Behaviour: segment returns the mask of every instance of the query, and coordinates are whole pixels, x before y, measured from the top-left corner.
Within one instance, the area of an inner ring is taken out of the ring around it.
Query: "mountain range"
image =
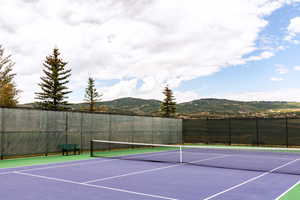
[[[290,113],[288,114],[300,115],[300,102],[274,101],[239,101],[223,99],[208,98],[204,99],[200,99],[182,103],[177,103],[177,115],[181,116],[194,117],[217,116],[222,116],[226,115],[233,116],[245,116],[258,115],[262,116],[279,115]],[[151,115],[158,116],[160,107],[161,101],[152,99],[143,99],[127,97],[128,98],[121,98],[109,101],[103,101],[95,103],[96,111],[101,112],[116,113],[136,115]],[[78,103],[76,104],[70,104],[70,108],[73,110],[88,110],[89,105],[86,103]],[[35,107],[35,104],[31,103],[32,104],[26,104],[20,106],[24,107]]]
[[[203,115],[201,116],[210,115],[245,115],[261,113],[275,114],[282,113],[291,113],[300,112],[300,102],[272,101],[251,101],[247,102],[243,101],[238,101],[223,99],[205,98],[207,99],[200,99],[182,103],[177,104],[177,113],[180,115],[187,115],[194,116]],[[152,99],[147,100],[145,99],[133,98],[130,97],[126,98],[122,98],[110,101],[96,102],[97,111],[106,112],[125,113],[129,114],[152,115],[158,115],[161,101]],[[77,110],[83,110],[88,108],[88,104],[84,103],[77,104],[71,104],[72,109]]]

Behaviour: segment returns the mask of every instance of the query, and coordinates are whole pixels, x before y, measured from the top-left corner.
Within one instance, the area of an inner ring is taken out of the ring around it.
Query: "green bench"
[[[80,148],[78,144],[60,144],[59,147],[62,151],[62,155],[65,155],[65,153],[68,157],[68,152],[70,151],[74,151],[73,152],[75,156],[77,151],[79,156],[80,154]]]

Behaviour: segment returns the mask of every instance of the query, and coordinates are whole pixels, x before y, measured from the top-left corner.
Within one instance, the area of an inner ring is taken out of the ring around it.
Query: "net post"
[[[94,151],[93,144],[93,140],[91,140],[90,143],[90,157],[94,157],[93,153]]]
[[[182,150],[182,146],[179,147],[180,151],[180,163],[183,163]]]

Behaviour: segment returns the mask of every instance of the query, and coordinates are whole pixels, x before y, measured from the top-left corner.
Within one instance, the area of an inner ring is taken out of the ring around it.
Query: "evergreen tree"
[[[89,111],[94,111],[94,107],[96,102],[102,100],[99,98],[103,95],[100,95],[97,91],[95,87],[95,80],[91,77],[89,77],[88,81],[88,85],[85,91],[85,100],[89,105]]]
[[[165,117],[170,117],[175,115],[176,111],[176,105],[175,98],[174,98],[172,90],[167,86],[164,89],[163,93],[165,96],[164,100],[161,104],[160,109],[161,115]]]
[[[11,55],[5,56],[4,55],[4,49],[0,44],[0,106],[10,106],[8,107],[15,106],[18,102],[18,95],[21,91],[16,89],[16,86],[13,80],[16,74],[11,72],[13,67],[15,63],[11,60]]]
[[[57,110],[61,109],[65,109],[64,105],[66,105],[69,103],[65,100],[68,99],[67,94],[71,93],[66,85],[69,81],[68,79],[71,75],[71,69],[66,69],[67,62],[63,62],[63,60],[59,57],[60,53],[58,48],[54,48],[52,55],[47,56],[45,62],[43,63],[44,69],[43,68],[44,75],[41,79],[41,83],[39,85],[42,91],[37,93],[36,99],[41,100],[37,103],[41,108]]]

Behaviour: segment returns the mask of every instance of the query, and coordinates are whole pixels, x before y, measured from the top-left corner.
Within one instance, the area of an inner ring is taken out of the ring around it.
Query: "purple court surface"
[[[274,171],[286,168],[289,170],[296,169],[300,169],[300,157],[294,158],[283,157],[278,163],[274,163],[272,169],[264,170],[244,170],[229,168],[201,166],[188,164],[140,161],[102,158],[98,158],[87,160],[27,167],[0,169],[0,180],[1,184],[0,189],[1,199],[6,200],[116,200],[157,200],[161,199],[170,200],[210,200],[271,200],[276,199],[283,193],[300,180],[300,175],[283,173],[277,173]],[[272,161],[273,158],[264,158],[264,154],[259,157],[246,157],[230,155],[223,156],[212,154],[203,156],[196,162],[226,162],[230,164],[236,160],[248,163],[262,161],[267,163]]]

